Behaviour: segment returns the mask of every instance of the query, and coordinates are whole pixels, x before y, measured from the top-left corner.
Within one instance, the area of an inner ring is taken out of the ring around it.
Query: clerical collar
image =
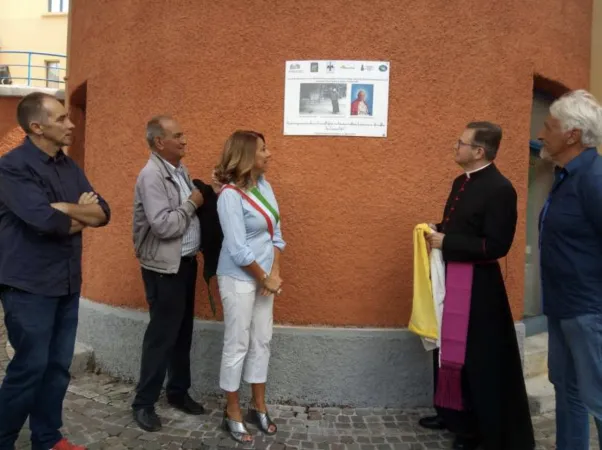
[[[492,164],[491,162],[486,165],[480,168],[470,171],[466,172],[467,179],[468,178],[470,178],[471,174],[473,174],[482,170],[490,166]]]

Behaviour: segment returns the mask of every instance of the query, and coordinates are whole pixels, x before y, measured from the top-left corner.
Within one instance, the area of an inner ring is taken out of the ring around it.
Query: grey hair
[[[602,144],[602,107],[593,95],[585,90],[575,90],[562,96],[551,105],[550,110],[550,114],[560,121],[563,131],[568,131],[572,129],[578,129],[582,132],[581,143],[587,147],[596,147]]]
[[[153,149],[155,148],[155,144],[154,140],[158,137],[162,138],[165,137],[165,130],[163,126],[164,121],[173,120],[171,116],[165,115],[159,115],[150,119],[147,124],[146,129],[146,140],[150,148]]]

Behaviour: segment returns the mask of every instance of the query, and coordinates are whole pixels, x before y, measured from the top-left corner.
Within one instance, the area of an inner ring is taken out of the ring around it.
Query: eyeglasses
[[[472,148],[478,148],[483,146],[481,145],[480,145],[472,143],[466,143],[459,139],[456,145],[458,148],[462,146],[469,146]]]

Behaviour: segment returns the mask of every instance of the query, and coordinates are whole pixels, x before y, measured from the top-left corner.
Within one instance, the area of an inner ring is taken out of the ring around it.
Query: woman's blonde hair
[[[263,134],[253,131],[237,130],[229,137],[224,146],[220,162],[215,169],[215,175],[219,182],[224,184],[233,183],[241,189],[246,189],[250,187],[252,182],[252,171],[254,167],[257,148],[257,139],[261,139],[265,143],[265,139]]]

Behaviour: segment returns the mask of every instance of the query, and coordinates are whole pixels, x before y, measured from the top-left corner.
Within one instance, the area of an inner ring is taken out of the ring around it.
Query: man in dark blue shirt
[[[0,391],[0,450],[12,450],[19,433],[28,416],[31,430],[32,450],[84,450],[82,446],[75,446],[63,438],[59,430],[62,425],[62,404],[70,380],[69,371],[74,351],[81,281],[82,230],[87,227],[99,227],[107,224],[110,217],[109,206],[93,189],[80,168],[62,151],[62,147],[71,144],[73,126],[63,105],[51,95],[34,93],[23,98],[17,109],[17,120],[27,136],[23,144],[0,158],[0,293],[9,340],[15,350],[15,355],[8,367]]]
[[[588,412],[594,416],[602,444],[602,158],[594,148],[602,143],[602,107],[587,91],[574,91],[558,99],[551,107],[540,136],[543,145],[542,156],[551,159],[557,166],[555,181],[540,216],[540,241],[542,296],[544,312],[548,317],[549,339],[549,377],[555,388],[556,400],[557,450],[589,450],[589,427]]]

